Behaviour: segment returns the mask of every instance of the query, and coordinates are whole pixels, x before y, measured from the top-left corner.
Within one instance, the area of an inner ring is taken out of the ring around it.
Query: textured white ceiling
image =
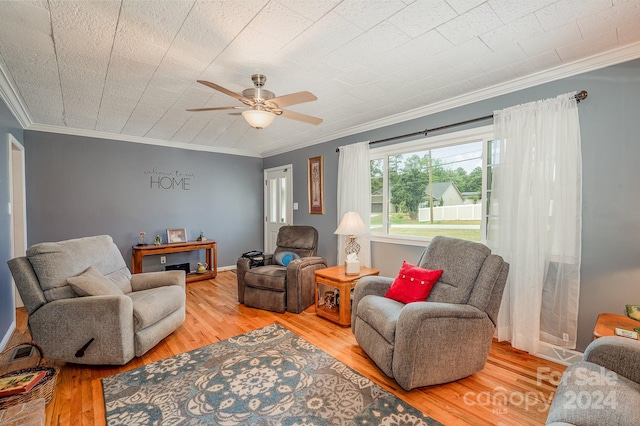
[[[191,0],[0,1],[0,68],[31,124],[116,134],[124,138],[159,140],[180,146],[190,145],[226,152],[264,155],[318,142],[363,126],[501,85],[640,42],[640,0],[258,0],[195,1]],[[266,88],[278,96],[307,89],[316,95],[319,101],[287,107],[291,110],[323,118],[323,124],[315,126],[280,117],[267,129],[251,129],[241,116],[229,116],[226,111],[186,112],[186,108],[241,105],[237,100],[196,83],[196,79],[209,80],[238,93],[252,86],[250,75],[259,72],[267,75]]]

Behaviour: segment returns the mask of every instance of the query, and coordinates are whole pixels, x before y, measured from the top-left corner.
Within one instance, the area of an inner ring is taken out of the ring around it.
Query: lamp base
[[[348,275],[359,275],[360,273],[360,264],[359,260],[351,261],[346,259],[345,264],[345,274]]]

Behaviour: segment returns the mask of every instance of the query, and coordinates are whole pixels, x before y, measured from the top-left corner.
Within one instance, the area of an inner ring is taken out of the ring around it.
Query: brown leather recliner
[[[313,304],[315,297],[315,270],[322,269],[327,267],[326,259],[317,256],[318,233],[315,228],[308,226],[285,226],[279,229],[275,250],[273,254],[264,254],[264,266],[250,268],[250,259],[240,257],[237,262],[238,301],[251,307],[283,313],[287,311],[295,313],[300,313]],[[285,266],[276,263],[276,257],[286,252],[296,253],[301,258],[292,260]]]

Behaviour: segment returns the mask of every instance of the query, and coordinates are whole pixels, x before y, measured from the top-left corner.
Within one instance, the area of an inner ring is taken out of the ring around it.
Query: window
[[[371,149],[371,223],[372,239],[380,241],[396,240],[406,244],[421,244],[437,235],[441,235],[475,241],[485,241],[485,225],[488,218],[488,197],[487,184],[490,180],[490,171],[495,160],[497,144],[492,144],[492,125],[483,127],[379,148]]]

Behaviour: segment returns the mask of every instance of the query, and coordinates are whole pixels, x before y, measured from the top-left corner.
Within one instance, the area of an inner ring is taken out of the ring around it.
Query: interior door
[[[271,253],[275,250],[278,231],[280,227],[293,224],[293,205],[292,182],[292,165],[288,165],[264,170],[265,189],[264,196],[265,223],[264,248],[265,253]]]

